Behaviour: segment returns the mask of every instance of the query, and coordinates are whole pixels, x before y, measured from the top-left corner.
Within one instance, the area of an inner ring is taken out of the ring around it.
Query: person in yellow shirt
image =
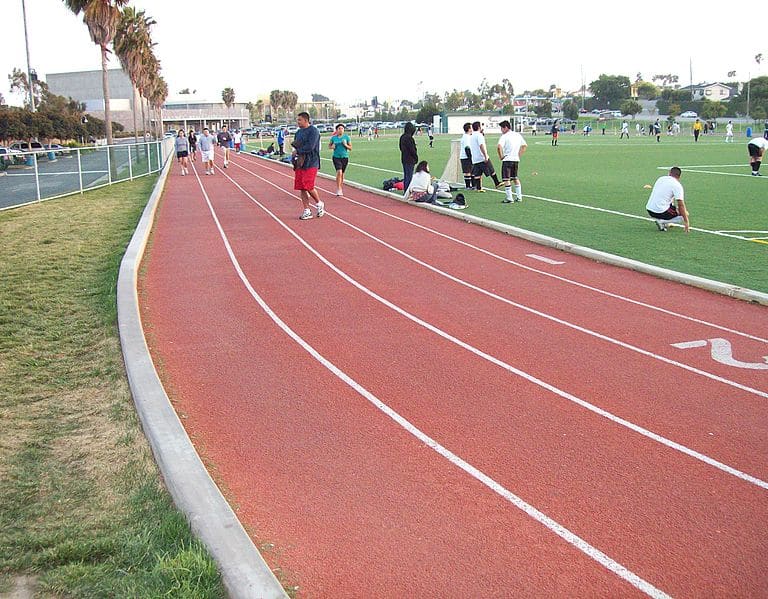
[[[695,140],[695,142],[698,142],[699,136],[701,133],[702,129],[702,125],[701,121],[697,118],[694,123],[693,126],[693,132]]]

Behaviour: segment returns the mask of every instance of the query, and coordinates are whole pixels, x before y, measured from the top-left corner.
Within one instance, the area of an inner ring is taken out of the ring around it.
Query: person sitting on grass
[[[429,171],[429,166],[427,161],[420,161],[417,165],[409,186],[403,195],[406,199],[421,203],[427,203],[436,204],[437,188],[432,182],[432,178]]]

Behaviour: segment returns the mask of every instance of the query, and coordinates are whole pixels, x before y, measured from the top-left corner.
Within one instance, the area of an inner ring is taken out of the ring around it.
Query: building
[[[191,128],[199,131],[203,128],[218,129],[222,124],[226,124],[232,129],[242,129],[250,127],[250,114],[245,102],[236,102],[228,108],[222,100],[212,100],[199,98],[192,94],[180,94],[166,100],[162,110],[163,131],[183,129],[187,130]]]
[[[679,90],[692,92],[692,100],[697,101],[705,99],[718,102],[727,101],[735,94],[735,90],[731,87],[721,83],[704,83],[701,84],[683,87]]]
[[[85,111],[100,119],[104,119],[104,105],[102,75],[102,70],[92,70],[75,72],[46,74],[46,82],[50,91],[54,94],[80,102],[85,105]],[[128,130],[133,130],[133,122],[132,101],[134,89],[129,77],[120,69],[108,69],[108,78],[110,101],[110,109],[112,120],[121,124]],[[140,104],[136,103],[136,107],[140,110]]]
[[[479,121],[482,125],[486,134],[500,134],[501,130],[499,125],[502,121],[506,120],[512,123],[516,123],[514,115],[504,115],[497,112],[488,113],[478,112],[449,112],[440,114],[441,119],[440,124],[434,123],[437,132],[459,135],[463,133],[463,123]]]
[[[192,94],[181,94],[166,100],[162,111],[162,131],[194,128],[199,130],[204,127],[217,128],[226,123],[233,128],[247,128],[250,124],[250,116],[245,103],[237,102],[228,108],[221,99],[215,100],[202,99]],[[52,93],[84,103],[86,112],[100,119],[104,119],[104,102],[101,70],[46,74],[46,81]],[[122,124],[128,132],[133,130],[132,100],[134,92],[134,88],[127,74],[121,69],[108,69],[111,117],[113,121]],[[151,119],[152,127],[156,125],[157,111],[149,111],[146,101],[142,99],[145,112]],[[141,127],[140,122],[141,105],[137,98],[137,126]]]

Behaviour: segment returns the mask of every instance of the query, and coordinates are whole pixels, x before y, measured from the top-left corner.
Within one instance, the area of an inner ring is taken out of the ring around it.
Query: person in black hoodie
[[[416,128],[412,121],[405,124],[404,132],[399,139],[399,145],[404,176],[403,178],[404,192],[408,189],[413,175],[414,167],[419,162],[414,135]]]

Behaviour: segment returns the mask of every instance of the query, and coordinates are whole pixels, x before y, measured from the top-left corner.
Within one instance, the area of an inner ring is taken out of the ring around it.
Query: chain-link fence
[[[0,154],[0,210],[85,191],[146,175],[160,171],[173,150],[173,138],[139,143],[71,148],[56,146],[24,152],[7,149]]]

